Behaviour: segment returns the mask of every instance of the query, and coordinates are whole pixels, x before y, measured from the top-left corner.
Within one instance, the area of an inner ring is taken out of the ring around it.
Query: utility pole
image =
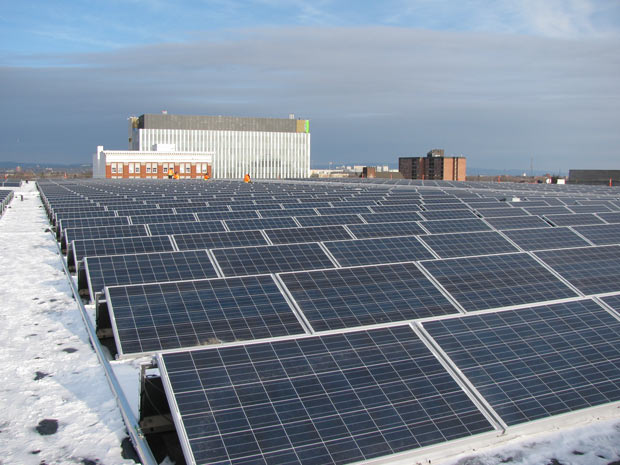
[[[533,179],[534,176],[533,163],[533,155],[530,159],[530,175]]]

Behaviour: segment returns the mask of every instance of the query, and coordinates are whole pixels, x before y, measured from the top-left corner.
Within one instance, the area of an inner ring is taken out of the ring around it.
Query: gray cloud
[[[572,40],[510,35],[436,32],[386,27],[360,28],[304,28],[228,31],[224,38],[204,36],[195,41],[127,48],[105,53],[41,57],[45,64],[34,67],[3,67],[0,72],[0,100],[9,112],[0,133],[0,155],[4,159],[80,161],[88,163],[96,144],[118,149],[126,147],[126,116],[165,109],[172,113],[284,117],[292,112],[311,121],[313,162],[368,162],[397,163],[397,156],[420,154],[435,146],[469,157],[469,165],[526,169],[534,155],[536,168],[556,171],[582,167],[617,167],[620,88],[619,38]]]

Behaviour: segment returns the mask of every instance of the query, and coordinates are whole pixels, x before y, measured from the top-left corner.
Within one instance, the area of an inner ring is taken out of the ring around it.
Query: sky
[[[312,165],[343,164],[397,164],[399,156],[423,156],[432,148],[444,148],[447,155],[466,155],[469,168],[535,170],[567,175],[569,169],[620,169],[620,0],[387,0],[383,1],[179,0],[40,0],[7,2],[0,8],[0,161],[90,164],[97,145],[119,150],[127,149],[127,117],[147,113],[218,115],[287,118],[290,113],[310,121]]]

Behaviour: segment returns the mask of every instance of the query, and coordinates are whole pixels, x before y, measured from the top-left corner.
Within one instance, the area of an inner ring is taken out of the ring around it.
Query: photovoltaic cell
[[[330,252],[342,266],[348,266],[392,263],[419,260],[433,258],[433,256],[415,236],[403,236],[396,237],[365,239],[341,241],[325,242],[324,244]]]
[[[454,220],[437,220],[421,222],[421,225],[432,234],[483,231],[490,231],[491,229],[482,219],[456,219]]]
[[[581,226],[572,227],[575,230],[592,242],[597,245],[620,244],[620,224],[603,224],[605,225]]]
[[[368,238],[387,237],[425,234],[427,232],[414,221],[402,221],[404,222],[384,223],[373,223],[367,224],[349,225],[348,227],[358,239]]]
[[[225,230],[222,221],[190,221],[192,222],[172,223],[156,223],[148,224],[149,229],[153,235],[184,234],[210,232],[224,232]]]
[[[539,216],[520,216],[518,217],[505,217],[485,218],[486,222],[490,224],[494,228],[498,230],[525,229],[532,228],[551,228],[550,224],[545,221]]]
[[[305,216],[316,216],[317,212],[313,209],[307,208],[287,208],[289,209],[277,210],[264,210],[260,211],[261,217],[267,218],[276,217],[282,217]]]
[[[611,212],[609,213],[598,213],[597,216],[601,218],[608,223],[620,223],[620,212]]]
[[[185,213],[181,214],[170,214],[162,215],[158,214],[140,215],[134,215],[130,216],[132,224],[162,223],[169,223],[190,222],[196,221],[196,217],[190,213]]]
[[[316,208],[320,215],[329,215],[360,214],[365,213],[367,214],[371,212],[367,206],[337,206],[339,207],[334,207]]]
[[[251,211],[221,211],[201,212],[197,212],[198,219],[201,221],[230,220],[237,219],[244,219],[259,218],[258,212],[249,210]]]
[[[535,252],[535,254],[573,285],[586,295],[620,291],[620,246],[599,246],[595,247],[589,247]]]
[[[297,227],[297,225],[293,219],[288,217],[280,217],[276,218],[270,218],[244,219],[226,220],[225,222],[229,230],[233,231],[252,230],[272,228],[284,228]]]
[[[413,263],[395,264],[280,274],[280,277],[303,312],[315,331],[322,331],[390,322],[395,322],[448,314],[457,313],[456,309],[447,299]]]
[[[327,226],[308,227],[296,228],[269,229],[264,231],[273,244],[283,244],[309,242],[317,242],[331,240],[350,239],[351,236],[342,225],[331,225]]]
[[[312,216],[297,216],[296,218],[300,225],[305,227],[309,226],[332,225],[357,224],[363,223],[362,219],[357,215],[334,215]]]
[[[508,426],[620,400],[620,322],[592,300],[581,300],[557,304],[454,318],[422,323],[424,327],[494,409]]]
[[[138,354],[170,349],[305,333],[287,302],[270,276],[253,276],[251,277],[188,281],[130,286],[106,287],[106,298],[114,327],[119,354]]]
[[[241,247],[221,249],[213,249],[213,253],[224,276],[240,276],[270,273],[328,268],[334,267],[333,263],[317,243],[304,243],[300,244],[286,244],[252,247]]]
[[[190,251],[154,253],[93,257],[86,257],[84,267],[90,290],[91,299],[97,293],[103,292],[104,286],[126,285],[210,278],[218,277],[206,251],[202,250]],[[80,288],[84,288],[84,284],[80,283]]]
[[[140,253],[170,251],[174,250],[170,236],[142,236],[140,237],[131,237],[108,239],[85,239],[72,241],[67,254],[67,258],[68,268],[73,269],[85,256],[122,255]]]
[[[252,230],[247,231],[216,232],[210,233],[180,234],[172,235],[179,250],[189,250],[206,249],[232,247],[262,245],[266,245],[267,241],[260,231]]]
[[[455,210],[433,211],[422,211],[418,213],[426,220],[458,219],[478,218],[473,211],[466,209],[468,210]]]
[[[192,461],[214,465],[269,464],[342,464],[367,460],[493,430],[490,424],[438,361],[408,326],[396,327],[241,346],[198,350],[159,355],[159,365],[165,375],[168,399],[180,415],[181,435],[187,439]]]
[[[549,228],[524,229],[505,231],[503,233],[524,250],[541,250],[579,247],[591,245],[569,228],[561,227],[551,227]]]
[[[418,221],[422,219],[417,212],[409,212],[404,211],[397,213],[385,213],[363,214],[361,215],[364,220],[368,223],[381,223],[405,221]]]
[[[480,209],[476,208],[476,213],[485,218],[502,217],[527,216],[530,216],[524,209],[520,208],[515,208],[506,207],[502,208]]]
[[[576,297],[578,295],[527,253],[509,254],[439,260],[421,262],[422,266],[446,289],[465,310],[472,311]]]
[[[545,215],[545,219],[549,221],[553,224],[557,226],[573,226],[578,225],[601,224],[605,222],[596,216],[597,215],[584,213],[582,214],[558,215]]]
[[[605,212],[609,212],[612,210],[608,206],[604,205],[598,205],[592,204],[594,205],[571,205],[567,208],[576,213],[592,213]]]
[[[545,215],[568,214],[573,214],[570,210],[564,206],[551,206],[547,207],[528,207],[524,209],[532,215],[536,215],[540,216]]]
[[[482,232],[441,234],[427,235],[422,235],[418,237],[423,241],[442,258],[462,256],[497,254],[517,251],[519,250],[497,232],[493,231],[484,231]]]
[[[147,228],[143,225],[112,225],[95,227],[77,228],[67,228],[62,231],[62,240],[65,247],[72,241],[86,239],[111,238],[138,236],[148,236]]]

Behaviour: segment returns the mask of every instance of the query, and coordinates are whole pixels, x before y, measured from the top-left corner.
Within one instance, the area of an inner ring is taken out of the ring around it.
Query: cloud
[[[444,147],[448,153],[462,153],[470,157],[469,166],[527,167],[534,154],[537,168],[552,170],[574,168],[590,153],[589,163],[609,166],[617,158],[620,90],[617,77],[620,73],[619,38],[583,40],[547,38],[517,35],[440,32],[392,27],[327,28],[307,27],[254,29],[228,32],[227,40],[203,36],[201,40],[127,48],[101,53],[45,56],[47,66],[0,68],[0,99],[14,112],[0,130],[1,157],[51,157],[88,162],[96,144],[118,149],[126,147],[126,116],[168,109],[170,113],[284,117],[291,113],[311,120],[313,162],[396,162],[398,156],[426,153],[432,147]],[[31,134],[46,142],[35,144]]]
[[[620,32],[620,3],[614,0],[497,0],[490,2],[483,0],[464,0],[457,2],[449,0],[397,0],[393,3],[388,3],[387,14],[384,19],[387,24],[428,28],[438,30],[448,30],[518,34],[548,37],[574,38],[616,35]]]

